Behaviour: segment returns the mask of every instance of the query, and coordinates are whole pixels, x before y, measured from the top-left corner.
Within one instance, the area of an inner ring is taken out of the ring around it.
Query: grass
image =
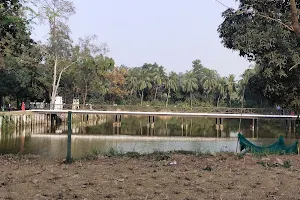
[[[91,149],[91,151],[87,152],[85,156],[81,158],[77,159],[78,160],[95,160],[102,156],[107,157],[131,158],[135,158],[138,159],[142,157],[149,157],[153,158],[157,161],[169,160],[172,154],[190,155],[201,156],[213,156],[214,154],[208,151],[203,151],[199,150],[195,151],[180,150],[164,152],[162,151],[155,151],[151,153],[140,153],[135,151],[125,152],[118,148],[114,148],[112,147],[107,150],[109,151],[104,152],[96,148]]]
[[[172,154],[189,155],[197,156],[201,157],[206,156],[216,156],[225,154],[228,155],[235,155],[237,160],[238,159],[243,159],[245,155],[245,153],[238,153],[238,154],[231,152],[227,152],[213,153],[209,151],[201,150],[192,151],[184,150],[177,150],[165,152],[163,151],[155,151],[151,153],[141,153],[134,151],[125,152],[125,151],[116,147],[110,147],[107,152],[102,151],[96,148],[91,149],[91,151],[87,152],[85,156],[78,159],[76,160],[95,160],[99,158],[99,157],[120,158],[131,158],[138,159],[144,157],[148,158],[152,158],[157,161],[165,161],[170,159]],[[261,158],[266,156],[271,155],[266,152],[261,152],[259,153],[258,152],[250,154],[258,158]],[[261,161],[257,163],[260,164],[265,167],[275,167],[277,166],[271,165],[263,161]],[[291,162],[288,160],[284,162],[283,166],[284,168],[288,168],[291,166]],[[222,155],[220,159],[227,160],[226,155],[223,159]],[[282,153],[278,153],[277,155],[283,155]]]
[[[266,168],[269,168],[282,167],[287,169],[291,167],[292,165],[291,161],[290,160],[286,160],[282,163],[284,164],[276,163],[269,163],[264,161],[256,162]]]

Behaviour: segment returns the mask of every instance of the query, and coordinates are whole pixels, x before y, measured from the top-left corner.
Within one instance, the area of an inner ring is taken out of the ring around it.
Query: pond
[[[223,128],[216,128],[216,119],[208,118],[164,117],[156,117],[152,126],[153,118],[137,116],[122,116],[120,127],[114,124],[115,116],[104,116],[101,120],[95,121],[73,121],[72,130],[72,157],[77,158],[83,157],[94,150],[106,152],[112,149],[122,152],[128,152],[135,151],[141,153],[150,153],[154,151],[163,151],[182,150],[204,152],[219,152],[223,151],[232,152],[236,152],[239,119],[223,119]],[[1,129],[0,136],[0,153],[3,154],[11,153],[36,154],[53,158],[65,158],[67,145],[67,125],[63,123],[56,127],[46,126],[46,125],[22,127],[12,127],[6,130]],[[255,144],[266,145],[275,142],[281,134],[286,140],[287,144],[291,143],[297,138],[296,134],[289,131],[285,120],[259,120],[255,128],[251,129],[252,120],[243,119],[241,125],[241,131],[245,137],[251,139]]]

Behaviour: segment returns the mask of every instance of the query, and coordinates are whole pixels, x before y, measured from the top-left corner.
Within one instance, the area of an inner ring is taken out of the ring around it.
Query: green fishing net
[[[259,146],[254,144],[248,140],[241,134],[239,132],[238,136],[238,140],[240,145],[240,151],[246,150],[247,152],[256,153],[261,153],[280,154],[289,154],[298,153],[298,141],[296,141],[292,144],[288,146],[285,145],[284,141],[283,136],[280,136],[278,140],[274,143],[270,145],[266,146]]]

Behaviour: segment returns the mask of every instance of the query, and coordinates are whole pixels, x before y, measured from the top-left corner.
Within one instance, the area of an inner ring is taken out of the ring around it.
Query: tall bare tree
[[[64,72],[71,66],[78,62],[79,58],[75,55],[73,55],[74,51],[71,50],[72,45],[72,41],[70,37],[70,29],[68,23],[69,17],[75,14],[75,9],[74,5],[72,1],[64,0],[38,0],[37,3],[39,14],[41,21],[49,26],[49,35],[48,39],[47,50],[46,63],[50,66],[53,71],[52,88],[51,96],[51,100],[50,104],[52,109],[54,108],[55,99],[57,95],[57,92],[63,72]]]

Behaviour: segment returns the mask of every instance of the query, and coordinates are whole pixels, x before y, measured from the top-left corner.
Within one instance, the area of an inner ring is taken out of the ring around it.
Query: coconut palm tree
[[[207,94],[207,99],[208,97],[208,95],[216,88],[217,84],[218,75],[216,71],[215,70],[211,70],[206,68],[204,68],[203,72],[203,76],[201,81],[202,81],[203,88],[204,88]]]
[[[139,91],[141,98],[141,107],[143,103],[144,94],[144,90],[147,88],[151,89],[152,88],[151,79],[148,73],[148,71],[140,68],[138,72],[138,76],[137,89]]]
[[[128,88],[130,89],[130,93],[132,97],[134,91],[137,90],[138,78],[138,70],[137,68],[134,68],[130,69],[128,73],[127,80]]]
[[[195,75],[192,71],[188,71],[184,74],[182,84],[182,89],[185,93],[186,92],[190,94],[190,104],[192,110],[192,93],[196,90],[198,89],[197,79]]]
[[[240,88],[239,86],[240,90],[240,93],[242,105],[243,108],[244,99],[245,89],[249,81],[249,80],[255,73],[254,69],[247,69],[242,76],[242,78],[239,82]]]
[[[234,90],[235,92],[236,86],[235,79],[235,75],[231,74],[226,78],[227,80],[227,90],[229,98],[229,103],[231,108],[231,101]]]
[[[175,92],[177,89],[177,85],[179,77],[178,76],[175,72],[171,72],[167,78],[166,81],[167,94],[166,107],[168,106],[168,102],[170,95],[172,89]]]
[[[161,87],[162,83],[165,82],[166,72],[165,74],[165,69],[161,66],[154,68],[153,73],[153,78],[156,85],[155,88],[155,93],[154,100],[156,100],[158,88]]]
[[[250,78],[255,74],[255,70],[253,69],[247,69],[242,76],[242,78],[239,82],[240,88],[239,86],[240,90],[240,94],[242,95],[241,98],[242,108],[241,106],[242,110],[244,106],[244,102],[245,90]],[[239,128],[239,133],[240,131],[241,123],[241,119],[240,117]]]
[[[217,86],[217,90],[219,95],[218,94],[217,107],[219,107],[219,103],[222,96],[222,99],[224,95],[225,95],[227,87],[227,82],[225,78],[222,78],[218,80]]]

